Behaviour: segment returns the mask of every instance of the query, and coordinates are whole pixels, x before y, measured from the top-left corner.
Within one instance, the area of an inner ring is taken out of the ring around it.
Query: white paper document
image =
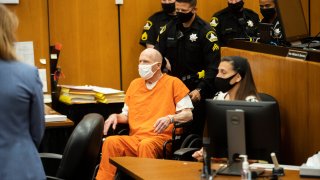
[[[45,115],[45,121],[47,122],[62,121],[66,121],[67,120],[67,116],[65,115],[61,115],[56,114],[52,115]]]
[[[7,4],[19,4],[19,0],[0,0],[0,3]]]
[[[16,42],[15,45],[16,53],[18,57],[18,59],[24,62],[33,66],[35,65],[34,59],[34,55],[33,42],[31,41],[27,41],[25,42]]]
[[[47,69],[38,69],[39,73],[39,76],[43,86],[42,90],[44,91],[42,92],[47,92],[48,91],[47,86],[46,70]]]

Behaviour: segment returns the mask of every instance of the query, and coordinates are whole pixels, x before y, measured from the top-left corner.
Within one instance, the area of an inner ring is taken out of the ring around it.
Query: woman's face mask
[[[235,74],[227,78],[216,77],[215,80],[215,87],[216,87],[218,91],[227,92],[234,87],[237,83],[237,82],[233,84],[230,84],[231,79],[237,75],[237,73],[235,73]]]
[[[155,72],[152,71],[152,66],[158,63],[154,63],[152,64],[145,64],[147,65],[140,64],[138,65],[138,69],[140,77],[146,80],[150,79],[152,76],[153,78],[153,76]]]

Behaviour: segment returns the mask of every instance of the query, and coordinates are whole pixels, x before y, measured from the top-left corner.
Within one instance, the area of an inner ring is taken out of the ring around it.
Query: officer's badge
[[[141,37],[141,40],[146,41],[148,39],[148,35],[147,32],[144,32]]]
[[[253,23],[250,19],[249,21],[248,19],[247,24],[249,27],[253,27],[254,24]]]
[[[152,24],[152,22],[151,21],[147,21],[147,22],[144,27],[144,30],[149,30],[151,28]]]
[[[219,50],[219,45],[215,43],[213,47],[212,48],[213,51],[215,51]]]
[[[214,17],[213,16],[210,22],[210,26],[215,27],[217,26],[219,22],[218,23],[218,18]]]
[[[195,42],[196,41],[198,37],[197,38],[197,34],[193,34],[193,32],[190,36],[190,40],[191,42]]]
[[[280,29],[279,28],[275,28],[277,29],[274,29],[274,35],[277,37],[279,37],[281,33]]]
[[[161,26],[160,34],[161,34],[166,31],[166,25],[162,27]]]
[[[214,42],[218,40],[218,39],[216,35],[213,31],[209,31],[206,35],[206,37],[210,42]]]

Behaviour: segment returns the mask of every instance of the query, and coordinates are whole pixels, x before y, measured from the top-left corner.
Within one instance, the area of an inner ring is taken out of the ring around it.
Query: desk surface
[[[68,119],[65,121],[49,122],[44,123],[46,124],[46,128],[64,127],[69,127],[74,125],[74,122],[69,119]],[[57,112],[47,105],[45,105],[45,113],[46,115],[51,114],[60,114]]]
[[[131,157],[113,157],[115,158],[110,158],[110,162],[122,171],[136,179],[176,179],[180,179],[189,180],[200,179],[201,171],[202,167],[202,163],[198,162],[177,161],[173,160],[154,159]],[[293,180],[297,179],[316,180],[315,178],[300,178],[299,171],[285,170],[285,176],[281,177],[282,180]],[[224,176],[218,175],[213,178],[219,180],[230,179],[240,179],[240,176]],[[218,164],[214,164],[212,169],[218,169]]]

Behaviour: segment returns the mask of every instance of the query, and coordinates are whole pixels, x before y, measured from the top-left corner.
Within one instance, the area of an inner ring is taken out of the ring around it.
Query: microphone
[[[283,176],[284,174],[284,169],[281,167],[280,167],[276,156],[275,153],[271,153],[271,158],[274,165],[274,167],[272,171],[273,175],[279,176]]]
[[[316,36],[313,37],[309,42],[306,47],[306,48],[310,48],[310,45],[312,42],[313,41],[319,36],[320,32],[319,31],[316,35]]]

